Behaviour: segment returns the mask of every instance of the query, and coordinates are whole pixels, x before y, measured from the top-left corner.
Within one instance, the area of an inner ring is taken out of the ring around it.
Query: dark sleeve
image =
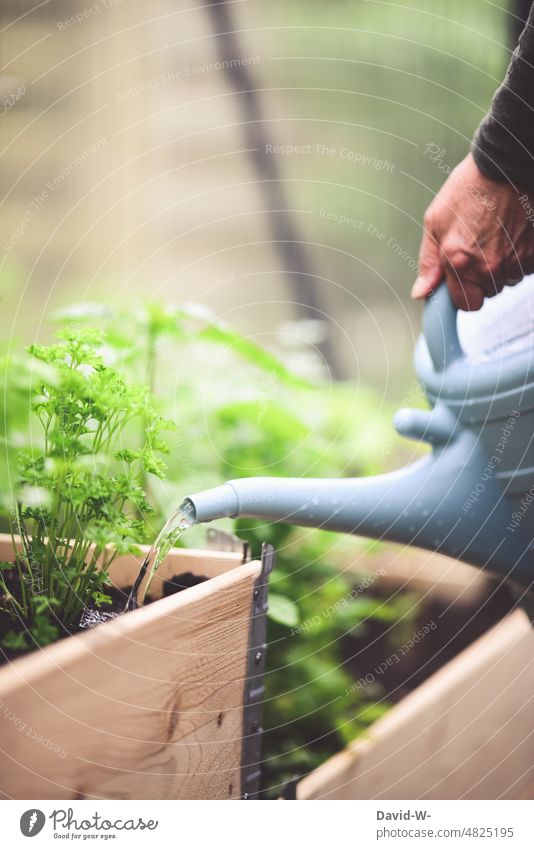
[[[499,181],[509,180],[518,188],[534,188],[534,4],[513,56],[504,81],[494,96],[490,111],[477,130],[472,143],[471,150],[479,169],[489,178]]]

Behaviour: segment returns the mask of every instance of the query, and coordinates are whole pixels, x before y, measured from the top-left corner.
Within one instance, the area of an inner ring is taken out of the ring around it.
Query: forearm
[[[517,188],[534,189],[534,9],[533,5],[525,28],[513,56],[505,79],[493,98],[491,109],[477,130],[472,145],[472,153],[479,169],[488,177],[497,181],[509,181]]]

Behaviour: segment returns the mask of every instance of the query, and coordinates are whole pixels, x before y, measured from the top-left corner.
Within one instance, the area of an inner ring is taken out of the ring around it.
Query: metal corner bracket
[[[261,557],[262,568],[261,572],[254,584],[250,625],[248,654],[243,706],[243,730],[241,772],[241,799],[257,799],[260,789],[261,767],[262,709],[265,690],[264,681],[266,650],[268,595],[268,577],[274,566],[275,554],[272,544],[263,543]]]

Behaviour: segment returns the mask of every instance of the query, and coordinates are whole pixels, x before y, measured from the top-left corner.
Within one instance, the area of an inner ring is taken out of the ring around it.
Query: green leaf
[[[299,624],[300,618],[299,610],[296,604],[292,601],[284,596],[273,593],[269,593],[269,599],[268,616],[272,620],[288,627],[293,627]]]
[[[50,599],[45,596],[41,595],[33,596],[32,601],[35,613],[40,614],[44,613],[48,611],[50,607],[57,606],[59,602],[54,599]]]
[[[26,636],[22,633],[17,633],[13,631],[8,631],[0,641],[5,648],[16,650],[22,650],[28,648],[29,646]]]
[[[158,458],[157,458],[152,450],[148,449],[144,451],[142,456],[144,469],[149,473],[154,475],[159,478],[164,478],[166,473],[166,465]]]
[[[212,320],[196,335],[196,339],[223,346],[232,351],[245,360],[262,370],[270,373],[282,382],[293,387],[310,388],[311,384],[291,371],[282,363],[280,359],[249,339],[243,336],[221,321]],[[193,304],[188,307],[182,308],[183,315],[198,318],[198,312]]]
[[[96,607],[100,607],[103,605],[110,605],[112,602],[112,598],[108,595],[97,590],[92,593],[93,601]]]

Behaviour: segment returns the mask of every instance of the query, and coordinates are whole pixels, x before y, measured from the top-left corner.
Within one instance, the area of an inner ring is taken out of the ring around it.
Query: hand
[[[445,277],[453,300],[458,308],[466,310],[479,310],[485,298],[494,296],[506,285],[512,285],[534,270],[534,198],[515,190],[508,182],[496,182],[484,176],[470,153],[452,172],[426,211],[424,218],[424,232],[419,255],[419,274],[411,293],[413,298],[425,298]]]

